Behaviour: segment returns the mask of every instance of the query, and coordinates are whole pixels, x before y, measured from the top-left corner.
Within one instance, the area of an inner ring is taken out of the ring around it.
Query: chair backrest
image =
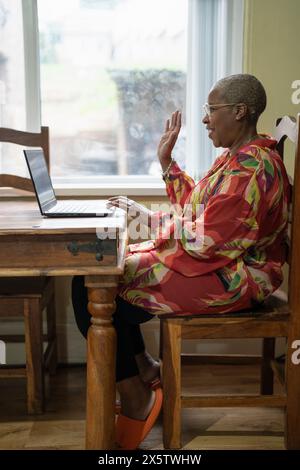
[[[49,146],[49,127],[41,127],[41,133],[34,133],[5,128],[0,128],[0,142],[11,143],[27,147],[38,147],[43,149],[47,165],[49,170],[50,157]],[[10,187],[27,191],[34,192],[34,191],[31,179],[9,174],[0,174],[0,187]]]
[[[283,159],[284,151],[284,142],[288,137],[295,145],[295,152],[294,173],[293,178],[290,178],[291,196],[292,194],[289,222],[289,254],[288,258],[289,266],[289,299],[290,311],[292,314],[291,323],[291,327],[299,331],[300,327],[300,315],[299,311],[300,307],[300,224],[300,114],[298,114],[296,119],[286,116],[278,120],[274,136],[278,142],[277,149]]]

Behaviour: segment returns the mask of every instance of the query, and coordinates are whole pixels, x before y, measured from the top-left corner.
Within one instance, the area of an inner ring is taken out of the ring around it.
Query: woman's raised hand
[[[165,130],[160,140],[157,151],[158,155],[163,171],[167,168],[171,160],[171,154],[178,137],[180,131],[181,125],[181,112],[178,110],[172,114],[171,118],[166,121]]]

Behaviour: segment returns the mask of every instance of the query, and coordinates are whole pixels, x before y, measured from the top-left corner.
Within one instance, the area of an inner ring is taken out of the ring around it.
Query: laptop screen
[[[37,150],[24,150],[25,157],[29,171],[34,187],[39,204],[42,212],[50,208],[56,203],[56,199],[47,167],[43,151],[41,148]]]

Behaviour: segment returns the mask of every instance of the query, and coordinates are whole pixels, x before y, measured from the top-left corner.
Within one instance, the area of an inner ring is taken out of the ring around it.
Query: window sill
[[[57,196],[97,196],[106,197],[119,195],[130,196],[166,196],[166,192],[165,185],[161,183],[155,184],[151,183],[147,184],[146,183],[140,184],[125,183],[105,184],[101,183],[97,184],[56,184],[54,183],[55,192]]]
[[[92,184],[82,183],[83,184],[75,183],[54,183],[53,186],[57,197],[99,197],[104,198],[121,195],[131,197],[137,196],[144,197],[154,196],[155,197],[166,197],[166,192],[165,185],[162,183],[153,184],[155,183],[143,183],[139,184],[127,183],[103,184],[103,183]],[[14,190],[11,188],[0,188],[0,197],[22,197],[30,195],[30,193],[22,191]]]

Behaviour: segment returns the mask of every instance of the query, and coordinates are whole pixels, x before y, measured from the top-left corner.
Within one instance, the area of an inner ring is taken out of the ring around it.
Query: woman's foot
[[[143,382],[148,384],[159,378],[160,374],[160,366],[159,362],[154,360],[150,354],[146,351],[143,352],[135,356],[136,361],[139,371],[141,379]]]
[[[134,450],[138,448],[141,443],[147,436],[153,427],[158,417],[161,410],[163,398],[161,388],[158,388],[154,393],[141,379],[139,375],[131,378],[123,380],[117,384],[122,403],[122,411],[119,415],[116,421],[116,442],[118,447],[125,450]]]
[[[118,390],[120,395],[121,407],[121,414],[130,418],[143,421],[147,418],[153,407],[155,399],[155,392],[148,387],[141,379],[138,375],[124,380],[118,383]]]

